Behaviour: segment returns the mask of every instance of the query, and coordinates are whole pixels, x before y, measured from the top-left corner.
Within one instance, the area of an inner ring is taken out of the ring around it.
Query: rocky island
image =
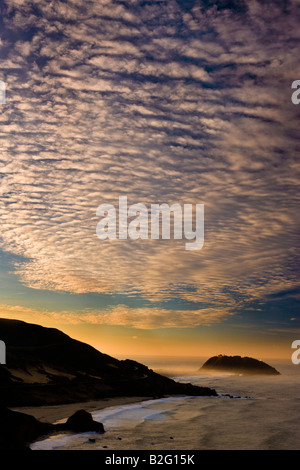
[[[239,374],[258,374],[277,375],[281,374],[273,367],[260,360],[249,357],[219,355],[212,357],[205,362],[199,370],[202,371],[208,371],[215,370],[225,372],[229,372]]]

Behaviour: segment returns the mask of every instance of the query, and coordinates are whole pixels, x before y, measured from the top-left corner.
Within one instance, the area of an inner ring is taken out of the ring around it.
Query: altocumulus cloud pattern
[[[299,241],[297,224],[299,167],[298,108],[291,103],[291,82],[299,77],[299,1],[289,1],[140,1],[81,1],[3,1],[1,20],[1,78],[7,85],[6,104],[1,107],[1,200],[0,213],[2,249],[19,257],[14,269],[22,283],[29,287],[80,293],[138,293],[154,302],[174,298],[207,304],[207,308],[189,312],[148,309],[132,313],[129,308],[113,307],[107,311],[107,322],[138,322],[139,326],[204,324],[219,321],[250,301],[263,302],[264,297],[297,286],[299,260],[296,250]],[[205,245],[201,251],[186,252],[179,240],[98,241],[95,230],[97,222],[96,209],[102,202],[116,205],[121,195],[126,195],[129,203],[205,203]]]

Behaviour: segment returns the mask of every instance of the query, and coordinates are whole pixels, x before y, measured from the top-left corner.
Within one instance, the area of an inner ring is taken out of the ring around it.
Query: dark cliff
[[[131,360],[119,360],[100,352],[88,344],[75,340],[58,330],[16,320],[0,319],[0,339],[6,343],[6,365],[0,365],[0,397],[2,405],[9,406],[34,406],[77,402],[116,396],[145,396],[153,397],[167,395],[216,395],[215,390],[205,387],[198,387],[191,384],[178,383],[169,378],[159,375],[144,365]]]

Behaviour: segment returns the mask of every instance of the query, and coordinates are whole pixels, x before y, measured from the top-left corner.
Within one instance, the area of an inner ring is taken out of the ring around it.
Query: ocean
[[[300,365],[295,365],[289,360],[263,359],[282,374],[277,376],[249,376],[220,373],[205,374],[198,369],[208,358],[176,358],[140,357],[135,359],[147,365],[155,371],[181,382],[189,382],[196,385],[214,388],[218,392],[218,397],[169,397],[109,408],[93,413],[93,419],[104,423],[105,434],[86,433],[76,434],[58,434],[32,444],[31,450],[218,450],[300,450]]]

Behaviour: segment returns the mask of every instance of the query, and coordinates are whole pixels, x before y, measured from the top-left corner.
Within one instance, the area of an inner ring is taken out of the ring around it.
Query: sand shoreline
[[[13,407],[9,408],[12,410],[31,415],[40,421],[53,424],[57,422],[68,418],[79,409],[83,409],[91,413],[110,407],[136,403],[153,399],[155,398],[149,397],[122,397],[106,398],[84,402],[80,402],[68,404],[35,406]]]

